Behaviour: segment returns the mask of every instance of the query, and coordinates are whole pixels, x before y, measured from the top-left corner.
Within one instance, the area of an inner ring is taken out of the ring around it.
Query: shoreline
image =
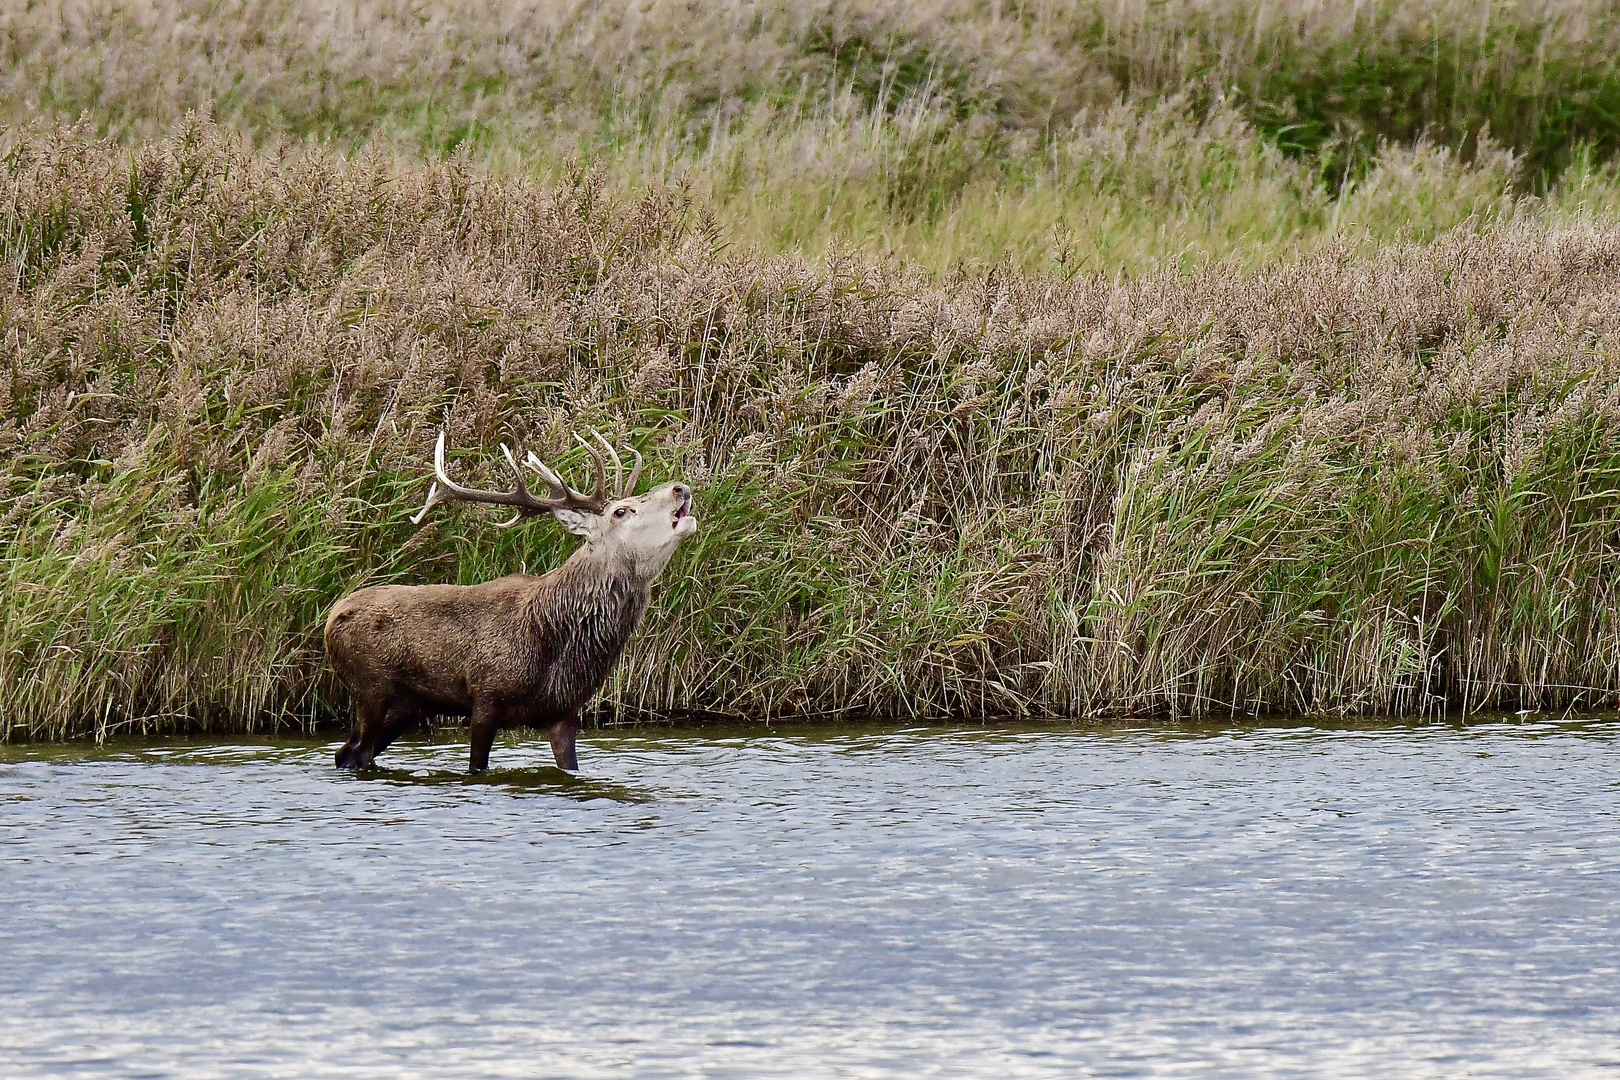
[[[1613,724],[1614,712],[1525,714],[1492,712],[1468,716],[1408,717],[1257,716],[1172,721],[1151,718],[1083,719],[1078,720],[1014,718],[940,720],[931,722],[888,720],[746,720],[733,718],[698,721],[639,722],[581,727],[580,739],[585,742],[625,740],[698,739],[724,741],[781,738],[815,741],[906,735],[969,736],[1014,736],[1047,734],[1142,735],[1169,738],[1201,738],[1294,731],[1303,736],[1433,730],[1499,732],[1523,729],[1530,731],[1577,731],[1588,726]],[[312,731],[250,732],[220,731],[115,735],[99,741],[92,736],[33,742],[17,740],[0,744],[0,764],[62,756],[76,759],[210,748],[308,749],[341,745],[348,726],[335,724]],[[467,726],[436,725],[430,730],[417,730],[399,737],[396,748],[466,748]],[[543,731],[513,727],[502,732],[496,746],[532,746],[538,753],[548,749]]]

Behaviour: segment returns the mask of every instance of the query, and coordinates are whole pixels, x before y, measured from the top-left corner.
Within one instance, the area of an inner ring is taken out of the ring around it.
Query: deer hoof
[[[357,746],[355,742],[351,741],[338,749],[335,756],[335,764],[337,768],[352,770],[357,769],[356,756]]]

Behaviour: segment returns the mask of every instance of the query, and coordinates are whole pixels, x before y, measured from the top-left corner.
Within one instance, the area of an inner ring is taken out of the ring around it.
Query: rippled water
[[[338,775],[328,745],[173,743],[101,752],[0,747],[0,1076],[260,1077],[931,1076],[1574,1076],[1620,1074],[1620,720],[1575,724],[1330,730],[1263,728],[1201,733],[899,730],[727,737],[710,732],[585,739],[581,780],[548,768],[539,743],[497,745],[492,774],[467,781],[464,745],[399,744],[375,777]]]

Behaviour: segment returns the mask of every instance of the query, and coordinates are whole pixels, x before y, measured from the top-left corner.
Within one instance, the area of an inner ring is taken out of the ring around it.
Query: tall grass
[[[1610,705],[1620,689],[1620,231],[1528,213],[1375,249],[1344,243],[1250,270],[1215,263],[1124,278],[1092,271],[931,273],[903,261],[841,248],[811,259],[738,246],[691,192],[656,184],[629,198],[583,166],[551,183],[454,159],[409,166],[373,145],[350,157],[294,146],[258,151],[203,121],[129,150],[85,127],[16,133],[0,168],[0,597],[0,737],[313,723],[342,708],[321,666],[318,628],[330,602],[369,581],[471,580],[556,563],[569,543],[542,523],[503,533],[469,510],[411,529],[434,432],[445,425],[467,476],[490,480],[494,445],[512,439],[570,465],[567,432],[591,424],[646,451],[652,475],[694,483],[704,529],[676,561],[603,702],[616,717],[699,710],[760,716],[1359,712]],[[1380,168],[1451,168],[1416,149]]]
[[[772,251],[821,253],[836,242],[897,253],[938,273],[1008,261],[1023,271],[1148,272],[1216,259],[1253,267],[1292,251],[1403,240],[1514,212],[1520,196],[1617,204],[1610,161],[1620,144],[1620,18],[1608,0],[1445,0],[1327,4],[1306,0],[1054,0],[1038,3],[886,2],[516,3],[289,0],[80,0],[43,4],[0,3],[0,121],[88,119],[97,131],[131,144],[164,136],[193,109],[272,148],[278,138],[333,140],[351,150],[383,139],[395,153],[433,157],[459,150],[504,172],[559,178],[583,155],[619,193],[682,180],[713,209],[731,241]]]

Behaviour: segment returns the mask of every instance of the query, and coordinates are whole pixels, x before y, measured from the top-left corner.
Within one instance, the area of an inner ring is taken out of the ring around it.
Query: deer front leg
[[[576,739],[580,726],[577,713],[567,719],[556,722],[547,729],[547,735],[558,767],[570,771],[578,771],[578,765],[576,749]]]
[[[491,700],[480,700],[475,703],[471,718],[471,743],[469,773],[480,773],[487,770],[490,751],[496,734],[499,728],[500,712],[498,705]]]

